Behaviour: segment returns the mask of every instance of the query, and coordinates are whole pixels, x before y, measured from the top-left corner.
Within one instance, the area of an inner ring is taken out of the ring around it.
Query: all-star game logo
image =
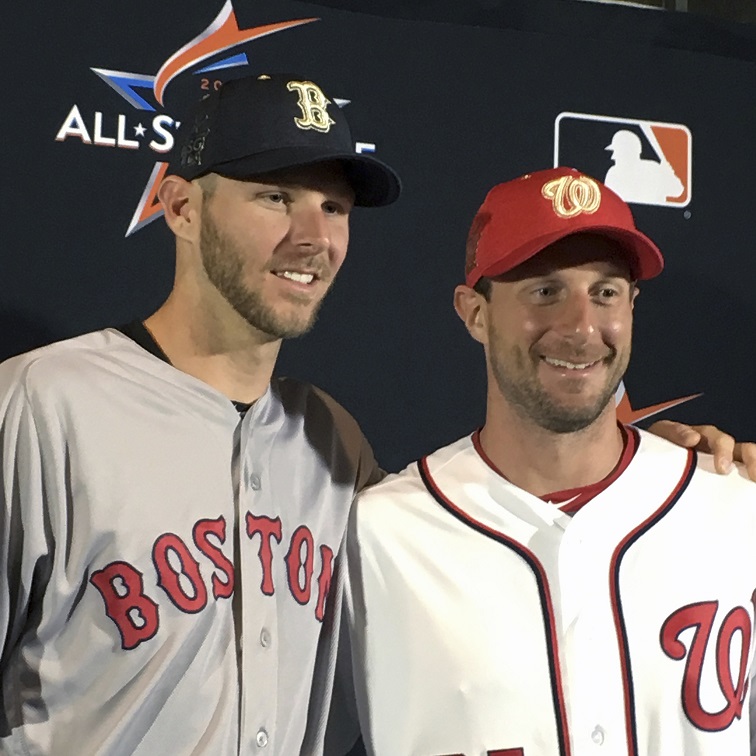
[[[174,145],[174,136],[179,124],[170,114],[163,112],[166,89],[179,75],[187,72],[201,77],[201,87],[206,89],[220,85],[219,81],[210,77],[220,71],[249,65],[247,55],[234,49],[241,45],[272,34],[314,22],[319,18],[307,18],[277,22],[246,29],[239,28],[231,0],[226,0],[219,14],[205,30],[167,58],[155,75],[96,68],[91,69],[100,79],[120,95],[133,109],[127,114],[118,114],[115,118],[97,110],[90,118],[74,104],[54,137],[59,142],[76,139],[87,145],[134,150],[147,148],[159,156],[168,154]],[[162,215],[162,211],[156,199],[157,189],[168,168],[168,161],[156,160],[124,236],[128,237]],[[359,152],[373,152],[376,145],[357,141],[354,149]],[[342,108],[348,100],[334,98],[335,103]]]

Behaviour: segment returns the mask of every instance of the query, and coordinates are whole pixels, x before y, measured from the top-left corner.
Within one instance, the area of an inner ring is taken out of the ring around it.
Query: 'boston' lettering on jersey
[[[159,629],[159,608],[157,603],[145,593],[143,573],[126,561],[114,561],[91,574],[90,581],[101,593],[107,614],[116,625],[121,636],[123,649],[128,650],[155,636]],[[157,584],[180,611],[187,613],[199,613],[207,605],[208,591],[199,563],[183,540],[175,533],[164,533],[154,541],[152,557],[157,576]],[[194,546],[215,565],[210,584],[214,600],[231,598],[234,590],[234,565],[210,537],[222,545],[226,540],[226,519],[221,516],[216,519],[200,519],[192,529]],[[307,526],[301,525],[294,530],[289,540],[288,550],[284,558],[289,591],[298,604],[307,605],[311,600],[316,548],[312,533]],[[251,541],[259,537],[258,553],[262,576],[259,590],[265,595],[274,596],[273,564],[274,548],[284,540],[281,519],[246,513],[246,535]],[[317,621],[322,622],[333,570],[334,551],[325,544],[319,546],[320,569],[317,581],[317,601],[314,611]],[[171,554],[176,568],[169,559]]]

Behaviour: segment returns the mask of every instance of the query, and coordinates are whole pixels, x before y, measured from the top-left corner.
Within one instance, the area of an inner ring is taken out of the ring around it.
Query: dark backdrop
[[[636,349],[625,385],[635,410],[700,392],[704,395],[667,412],[678,419],[712,421],[743,437],[756,437],[756,409],[750,395],[755,370],[749,353],[755,330],[753,177],[756,167],[756,42],[751,28],[679,14],[567,1],[360,2],[360,14],[329,7],[347,4],[238,0],[232,4],[142,0],[123,5],[77,0],[73,3],[17,6],[13,23],[6,26],[4,243],[0,255],[0,358],[53,340],[149,314],[164,298],[172,281],[172,241],[160,218],[126,235],[154,165],[166,158],[147,144],[167,141],[153,125],[155,117],[170,119],[217,80],[251,72],[288,71],[305,73],[346,101],[356,141],[375,144],[376,155],[396,167],[406,182],[403,199],[390,209],[356,211],[349,259],[312,335],[284,346],[278,370],[311,380],[330,391],[358,417],[386,468],[393,469],[473,428],[483,416],[482,356],[451,311],[452,289],[461,278],[464,240],[471,217],[490,186],[526,171],[564,162],[598,173],[610,165],[603,140],[623,124],[642,133],[641,123],[667,123],[690,132],[689,203],[633,206],[639,226],[659,242],[669,262],[663,277],[643,287],[637,310]],[[223,7],[234,12],[241,31],[276,22],[315,17],[319,20],[245,42],[193,64],[168,82],[163,105],[149,86],[131,88],[144,100],[140,109],[119,80],[153,76],[175,52],[206,29]],[[243,53],[247,64],[198,74],[202,68]],[[659,160],[658,150],[646,143],[643,156]],[[557,122],[565,111],[582,116]],[[120,74],[97,75],[93,68]]]

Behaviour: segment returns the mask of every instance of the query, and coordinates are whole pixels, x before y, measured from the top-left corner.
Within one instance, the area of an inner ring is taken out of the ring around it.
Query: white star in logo
[[[146,130],[144,126],[140,123],[138,125],[134,127],[135,132],[136,136],[140,137],[144,136]]]

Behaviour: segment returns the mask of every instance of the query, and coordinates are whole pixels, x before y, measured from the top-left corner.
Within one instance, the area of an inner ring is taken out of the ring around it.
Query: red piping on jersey
[[[456,518],[478,532],[510,548],[522,557],[533,571],[538,585],[545,628],[552,682],[552,696],[556,717],[561,756],[571,756],[568,722],[566,714],[560,668],[558,660],[558,647],[553,607],[545,570],[534,554],[523,545],[506,535],[476,520],[458,507],[444,495],[433,478],[428,467],[427,456],[417,462],[421,479],[429,492],[440,505]]]
[[[640,437],[636,428],[617,423],[623,438],[623,451],[617,463],[610,473],[598,482],[585,486],[562,490],[539,497],[544,501],[555,505],[567,514],[572,515],[616,481],[629,465],[638,449],[640,442]],[[480,441],[480,429],[473,433],[472,440],[474,447],[481,458],[490,468],[504,479],[508,480],[490,459],[484,450]],[[568,501],[570,503],[563,507],[558,505]]]
[[[614,551],[610,565],[610,593],[619,648],[625,704],[626,733],[628,748],[628,756],[638,756],[637,734],[635,727],[635,705],[627,634],[625,626],[619,588],[619,573],[622,559],[632,545],[666,515],[678,501],[688,486],[695,470],[697,458],[693,450],[688,450],[688,458],[682,474],[677,484],[663,504],[643,522],[625,536]]]

